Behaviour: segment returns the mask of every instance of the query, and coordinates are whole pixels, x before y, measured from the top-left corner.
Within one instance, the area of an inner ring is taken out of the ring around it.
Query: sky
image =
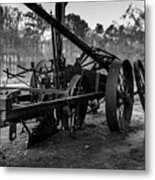
[[[121,16],[121,14],[122,16],[129,5],[129,4],[133,4],[133,7],[138,7],[136,8],[144,9],[144,1],[142,0],[137,1],[135,0],[128,1],[126,0],[115,1],[117,0],[113,1],[109,1],[91,2],[70,2],[67,6],[66,11],[66,15],[70,13],[79,14],[81,18],[85,20],[92,29],[94,29],[96,25],[96,23],[99,23],[103,25],[104,29],[106,29],[112,22],[114,20],[118,22]],[[51,9],[54,14],[54,4],[56,3],[42,3],[43,7],[49,12]],[[17,7],[22,11],[28,11],[28,8],[22,4],[18,3],[14,4],[8,4],[6,5]],[[2,4],[5,5],[7,4]]]

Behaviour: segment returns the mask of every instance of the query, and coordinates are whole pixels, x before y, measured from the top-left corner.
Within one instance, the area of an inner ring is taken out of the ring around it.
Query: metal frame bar
[[[34,104],[27,105],[24,107],[18,107],[11,109],[13,110],[7,111],[3,111],[1,112],[6,114],[6,120],[4,121],[11,121],[16,123],[21,121],[22,120],[27,120],[36,117],[38,117],[44,114],[48,111],[60,106],[64,106],[73,104],[77,103],[82,100],[83,101],[85,101],[93,99],[100,98],[104,97],[104,93],[102,92],[98,92],[100,93],[92,93],[81,95],[75,96],[59,99],[57,99],[49,101],[37,103],[32,103]]]
[[[30,92],[39,93],[44,93],[50,95],[54,94],[61,95],[65,95],[66,93],[66,91],[58,89],[48,89],[38,88],[40,89],[36,88],[30,88],[16,87],[0,87],[0,90],[4,91],[7,90],[17,90]]]

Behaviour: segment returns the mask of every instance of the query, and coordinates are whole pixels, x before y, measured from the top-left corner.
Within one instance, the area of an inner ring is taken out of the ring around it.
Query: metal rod
[[[24,121],[21,121],[24,127],[29,135],[30,137],[31,133],[26,124]]]
[[[85,57],[82,59],[81,64],[83,64],[86,60],[88,57],[89,56],[85,54]]]
[[[59,94],[63,95],[64,94],[65,96],[66,92],[67,91],[56,89],[46,89],[38,88],[40,89],[36,88],[30,88],[16,87],[0,87],[0,90],[10,90],[14,89],[12,90],[17,89],[23,91],[28,91],[38,93],[54,94],[58,94],[59,96]]]
[[[17,66],[26,72],[29,72],[30,71],[30,69],[28,69],[18,64]],[[32,69],[31,69],[32,70]]]
[[[96,63],[93,61],[91,61],[87,63],[82,65],[83,68],[92,64],[92,63]]]
[[[104,93],[103,92],[99,92],[97,93],[91,93],[82,95],[72,96],[67,98],[57,99],[45,102],[31,104],[24,107],[20,107],[14,108],[10,111],[6,111],[6,120],[4,121],[12,121],[17,122],[22,119],[23,120],[27,120],[31,118],[38,117],[44,114],[48,111],[52,110],[54,108],[67,105],[69,104],[73,104],[77,103],[82,100],[83,101],[85,101],[98,98],[104,97]]]
[[[28,87],[30,86],[24,81],[17,77],[15,76],[17,75],[14,75],[4,70],[4,72],[11,76],[13,77],[11,78],[14,78],[18,80],[20,82],[24,84]]]

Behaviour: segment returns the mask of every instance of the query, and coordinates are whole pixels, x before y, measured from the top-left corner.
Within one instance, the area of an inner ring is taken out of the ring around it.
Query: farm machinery
[[[37,64],[31,63],[30,69],[20,66],[21,72],[14,74],[10,73],[8,69],[3,71],[7,74],[8,78],[20,78],[24,74],[28,72],[33,72],[29,83],[29,87],[0,87],[0,122],[1,128],[6,125],[9,125],[9,138],[12,142],[17,137],[17,124],[22,123],[24,128],[28,134],[28,147],[43,140],[61,129],[69,131],[69,132],[72,137],[76,130],[81,129],[87,112],[88,102],[95,100],[105,99],[105,106],[107,122],[110,131],[116,131],[121,132],[125,131],[129,128],[132,114],[134,99],[134,95],[138,92],[143,108],[145,108],[145,76],[143,64],[139,60],[134,63],[134,72],[138,91],[134,92],[134,84],[133,69],[131,63],[127,59],[123,61],[118,57],[100,48],[90,47],[66,28],[63,24],[66,3],[56,3],[56,13],[55,18],[47,13],[40,5],[32,3],[24,4],[51,25],[52,33],[53,59],[48,60],[42,60]],[[75,59],[74,65],[66,65],[62,52],[62,36],[66,37],[82,51],[81,55]],[[27,121],[34,118],[38,123],[34,129],[30,130],[27,125]]]

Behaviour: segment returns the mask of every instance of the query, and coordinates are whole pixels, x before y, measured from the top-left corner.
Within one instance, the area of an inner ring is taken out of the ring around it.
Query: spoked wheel
[[[73,120],[75,124],[74,124],[76,129],[78,129],[78,130],[82,128],[82,124],[83,125],[87,110],[88,105],[88,101],[80,101],[80,103],[79,101],[75,107],[73,107],[73,113],[71,118],[73,119],[75,120]],[[89,92],[89,85],[87,79],[83,77],[81,77],[78,82],[75,89],[74,90],[73,95],[81,95]]]
[[[142,106],[145,112],[145,70],[143,65],[141,61],[139,60],[137,61],[135,61],[134,64],[135,80],[136,80],[137,89],[140,99]]]
[[[68,116],[67,118],[64,114],[63,117],[63,121],[65,121],[64,125],[65,124],[67,124],[66,128],[64,129],[68,129],[70,132],[71,137],[77,129],[78,130],[81,129],[86,115],[88,103],[88,101],[79,101],[81,102],[74,103],[70,105],[69,105],[66,107],[62,107],[63,111],[63,113],[68,112],[68,111],[67,107],[69,108],[69,111]],[[83,94],[88,92],[89,87],[88,82],[85,78],[80,77],[80,75],[75,75],[70,82],[70,84],[72,84],[71,88],[69,88],[68,96],[74,96]],[[73,81],[73,85],[72,83]]]
[[[45,112],[42,116],[38,117],[37,120],[39,123],[32,129],[32,133],[29,137],[28,144],[28,148],[44,140],[51,135],[57,132],[57,124],[56,120],[54,116],[54,111],[52,108],[51,111],[49,111]],[[53,73],[52,62],[50,61],[41,60],[36,66],[31,78],[30,83],[31,88],[44,89],[48,89],[53,87]],[[38,102],[47,101],[48,99],[52,99],[52,97],[51,96],[47,96],[43,93],[34,92],[32,93],[33,97],[33,102],[34,100]]]
[[[30,87],[32,88],[36,88],[40,89],[38,88],[48,89],[53,87],[53,68],[52,61],[41,60],[36,66],[34,71],[31,77],[30,82]],[[37,96],[38,100],[38,101],[42,101],[44,97],[42,93],[41,93]]]
[[[129,61],[127,60],[123,61],[114,60],[109,71],[108,78],[107,76],[106,89],[105,95],[106,101],[106,113],[108,125],[110,130],[113,131],[119,131],[119,132],[127,130],[130,124],[133,106],[133,80],[132,67]]]
[[[47,61],[45,60],[41,60],[36,66],[31,78],[30,83],[31,88],[44,89],[48,89],[53,87],[53,67],[52,60]],[[52,121],[56,121],[54,119],[53,112],[51,109],[51,112],[45,112],[45,115],[41,118],[38,119],[43,119],[40,125],[42,128],[45,124],[46,127],[46,125],[45,121],[47,121],[47,127],[50,119],[51,126],[54,126],[55,122]],[[33,93],[36,97],[36,101],[38,102],[47,101],[48,99],[52,99],[53,97],[47,95],[41,92],[39,94]],[[44,124],[44,125],[41,124],[45,123]]]

